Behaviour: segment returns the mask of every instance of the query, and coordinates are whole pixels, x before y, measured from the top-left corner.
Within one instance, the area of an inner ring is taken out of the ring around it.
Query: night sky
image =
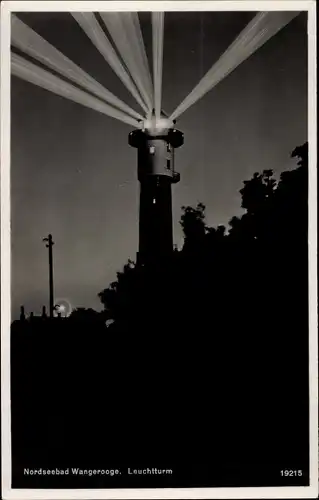
[[[48,267],[47,250],[42,240],[50,231],[54,237],[55,299],[67,298],[74,307],[82,306],[101,308],[96,294],[111,283],[129,258],[135,260],[138,243],[138,193],[136,150],[128,146],[127,137],[131,128],[127,125],[16,78],[12,77],[11,98],[12,304],[13,318],[18,317],[20,305],[24,304],[27,312],[40,313],[42,305],[48,305]],[[173,187],[174,242],[180,247],[182,243],[182,234],[179,224],[182,205],[195,205],[200,201],[206,205],[206,218],[209,225],[226,224],[231,217],[241,213],[239,192],[243,180],[250,178],[255,171],[271,168],[277,173],[295,165],[289,153],[307,140],[307,18],[302,13],[177,120],[177,127],[185,133],[185,145],[176,151],[176,169],[181,175],[181,182]],[[169,113],[173,111],[255,14],[247,12],[175,13],[165,14],[163,94],[163,109]],[[69,13],[18,13],[21,19],[119,97],[140,112],[140,108]],[[150,62],[151,58],[151,26],[149,13],[141,13],[140,18]]]

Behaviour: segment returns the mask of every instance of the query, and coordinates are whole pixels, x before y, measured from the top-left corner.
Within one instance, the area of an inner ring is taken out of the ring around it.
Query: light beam
[[[300,13],[296,11],[286,11],[276,12],[259,12],[240,34],[219,59],[211,68],[186,98],[182,102],[171,115],[169,119],[174,119],[178,117],[201,98],[221,81],[258,49]]]
[[[11,40],[12,45],[16,47],[25,53],[86,89],[108,103],[120,109],[124,112],[138,119],[143,117],[109,91],[62,53],[53,46],[37,33],[24,23],[16,16],[12,13]]]
[[[121,111],[111,106],[91,95],[45,70],[19,56],[19,55],[12,53],[11,56],[11,74],[52,92],[56,94],[94,110],[133,126],[138,126],[138,121],[127,115]]]
[[[137,12],[121,12],[121,18],[126,34],[131,46],[135,53],[143,83],[150,97],[152,97],[153,91],[152,79],[147,56],[144,43],[140,24],[138,14]]]
[[[139,52],[136,48],[136,40],[131,39],[130,29],[128,29],[128,17],[124,15],[128,13],[110,12],[100,12],[101,17],[117,48],[123,60],[141,95],[147,106],[148,111],[151,111],[152,107],[152,96],[143,76],[143,69],[141,68]]]
[[[71,12],[71,14],[88,37],[110,66],[144,111],[147,112],[147,108],[130,76],[124,67],[112,45],[99,24],[93,12]]]
[[[156,120],[160,118],[161,111],[162,91],[162,79],[163,57],[164,26],[164,12],[152,12],[152,29],[153,51],[153,70],[154,92],[154,103]]]

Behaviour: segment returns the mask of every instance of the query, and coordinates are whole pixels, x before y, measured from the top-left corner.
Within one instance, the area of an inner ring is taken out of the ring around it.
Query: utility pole
[[[54,308],[54,297],[53,276],[53,252],[52,248],[54,243],[51,234],[49,234],[48,237],[43,239],[43,241],[47,242],[46,247],[48,248],[49,254],[49,314],[50,318],[53,318]]]

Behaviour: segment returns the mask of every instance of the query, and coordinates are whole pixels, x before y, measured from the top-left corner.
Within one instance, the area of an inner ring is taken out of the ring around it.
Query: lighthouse
[[[162,113],[160,118],[156,120],[154,112],[149,118],[140,122],[140,128],[133,131],[129,134],[129,144],[137,149],[138,155],[138,178],[140,185],[139,230],[139,248],[136,261],[143,264],[169,256],[173,250],[172,203],[172,185],[180,181],[180,175],[174,169],[174,150],[182,145],[184,141],[183,133],[175,128],[175,121],[170,120]]]

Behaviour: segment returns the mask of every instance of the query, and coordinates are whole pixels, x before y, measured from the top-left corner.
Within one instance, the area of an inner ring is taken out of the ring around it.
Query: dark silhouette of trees
[[[307,375],[307,144],[293,150],[292,156],[299,159],[297,168],[283,173],[277,181],[272,170],[266,170],[245,182],[241,190],[243,215],[231,218],[228,230],[222,226],[215,228],[208,227],[205,222],[205,207],[201,203],[195,207],[183,207],[181,222],[185,236],[183,250],[173,253],[172,260],[147,270],[136,265],[125,266],[116,283],[99,295],[115,320],[114,329],[118,325],[122,335],[135,336],[144,334],[153,339],[148,342],[157,342],[157,352],[170,376],[174,376],[173,361],[187,355],[189,362],[184,366],[183,377],[202,389],[204,398],[211,394],[218,407],[224,407],[219,419],[217,410],[214,414],[215,420],[225,427],[229,415],[246,405],[246,412],[258,407],[260,412],[267,401],[271,408],[277,405],[277,413],[266,416],[272,423],[272,437],[264,432],[265,450],[274,444],[274,436],[293,453],[292,446],[300,451],[295,442],[288,439],[288,429],[295,432],[286,422],[286,432],[282,432],[277,421],[288,416],[284,406],[290,408],[297,393],[302,399]],[[259,424],[240,416],[240,410],[236,418],[237,425],[248,432]],[[289,372],[290,385],[283,393],[281,384]],[[224,400],[227,387],[232,397],[232,404]],[[222,442],[230,442],[228,426]],[[258,381],[259,389],[253,389],[253,380]],[[222,390],[215,383],[222,378]],[[306,426],[306,411],[301,425]],[[236,443],[240,430],[236,426]]]
[[[180,223],[183,229],[184,235],[184,249],[191,252],[199,249],[202,245],[204,240],[206,227],[205,224],[205,206],[201,203],[199,203],[196,208],[188,207],[182,207],[182,214]]]
[[[105,316],[91,308],[78,307],[78,308],[72,310],[71,315],[70,313],[69,319],[73,321],[74,322],[93,322],[103,321]]]
[[[129,260],[117,275],[117,280],[98,294],[105,311],[98,313],[90,309],[79,308],[59,324],[48,319],[41,322],[15,322],[12,326],[13,423],[14,449],[20,461],[30,456],[33,442],[32,457],[48,456],[86,456],[91,452],[104,458],[106,446],[111,457],[161,456],[188,462],[197,456],[201,462],[263,464],[278,462],[278,468],[307,468],[308,382],[308,263],[307,259],[308,217],[308,145],[304,144],[293,151],[291,156],[298,159],[297,168],[282,173],[277,181],[272,170],[264,170],[243,183],[241,191],[243,215],[232,217],[228,226],[209,227],[205,220],[205,206],[182,207],[181,224],[184,234],[184,245],[167,259],[144,266]],[[51,424],[56,429],[51,438],[47,431]],[[26,413],[30,416],[23,420],[18,416]],[[39,383],[40,372],[44,385]]]

